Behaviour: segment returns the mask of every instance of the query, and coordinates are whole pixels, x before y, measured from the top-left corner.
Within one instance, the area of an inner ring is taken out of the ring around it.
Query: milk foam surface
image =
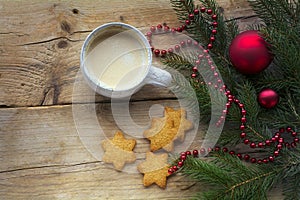
[[[94,39],[93,45],[90,46],[85,59],[85,65],[91,78],[100,82],[101,87],[114,90],[126,90],[137,86],[144,78],[147,72],[147,68],[149,61],[147,50],[145,46],[134,30],[123,30],[119,28],[119,29],[105,31],[99,35]]]

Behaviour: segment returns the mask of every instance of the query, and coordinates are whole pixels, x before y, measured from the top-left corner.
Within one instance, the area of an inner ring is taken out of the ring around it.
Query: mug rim
[[[110,22],[101,25],[97,27],[91,32],[89,33],[84,42],[81,49],[80,60],[80,67],[83,73],[85,78],[89,80],[87,81],[92,83],[93,90],[94,89],[95,89],[100,93],[105,90],[105,91],[110,92],[124,92],[128,91],[135,90],[143,83],[146,78],[151,66],[152,62],[152,54],[151,47],[147,39],[143,33],[135,27],[131,25],[125,23],[119,22]],[[148,58],[148,62],[146,67],[145,72],[139,82],[138,82],[131,88],[129,88],[124,90],[120,90],[111,88],[103,87],[103,82],[99,81],[101,80],[96,80],[91,77],[87,70],[87,68],[84,63],[86,57],[85,54],[88,49],[88,45],[90,45],[94,35],[96,35],[99,31],[112,26],[119,26],[127,28],[129,30],[134,30],[137,35],[142,41],[147,53]],[[99,89],[102,91],[98,91]]]

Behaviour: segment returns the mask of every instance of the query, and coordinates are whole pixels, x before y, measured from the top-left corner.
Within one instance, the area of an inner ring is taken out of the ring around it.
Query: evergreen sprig
[[[218,15],[217,16],[218,28],[218,33],[216,37],[216,41],[214,43],[214,48],[212,49],[210,54],[213,59],[214,63],[218,66],[218,70],[221,72],[223,80],[229,80],[233,79],[238,80],[243,80],[244,76],[237,72],[233,67],[229,60],[228,53],[228,49],[230,45],[231,41],[239,32],[237,23],[235,19],[228,20],[224,17],[222,12],[219,8],[218,4],[213,0],[200,0],[201,5],[213,10],[214,14]],[[211,16],[205,13],[195,16],[194,22],[187,26],[186,30],[190,37],[202,44],[205,48],[209,41],[211,34],[211,30],[213,29]],[[201,7],[199,5],[195,5],[193,1],[190,0],[186,1],[174,0],[170,0],[172,6],[176,12],[177,15],[180,22],[184,23],[188,19],[188,15],[192,13],[194,9],[198,9]],[[238,83],[233,81],[227,81],[227,85],[234,91]]]
[[[278,168],[261,166],[262,167],[253,167],[242,162],[238,157],[220,152],[213,154],[211,161],[188,157],[181,172],[206,185],[207,190],[203,189],[201,194],[194,198],[198,199],[213,200],[236,199],[246,199],[253,200],[262,199],[267,199],[267,192],[277,181],[278,175],[282,169]]]
[[[300,111],[300,107],[298,103],[300,100],[300,34],[300,5],[299,1],[278,0],[249,0],[249,2],[255,12],[257,13],[264,23],[261,31],[266,40],[270,45],[271,50],[274,55],[274,61],[271,67],[256,78],[253,78],[255,87],[259,90],[266,86],[277,91],[280,95],[281,101],[275,110],[268,110],[262,109],[260,116],[264,124],[274,121],[274,127],[290,125],[290,126],[299,127],[300,123],[299,113]]]
[[[208,159],[201,159],[188,156],[181,171],[193,179],[200,182],[205,185],[205,189],[199,189],[202,191],[193,199],[209,200],[238,199],[238,200],[242,199],[255,200],[259,199],[262,200],[267,199],[268,192],[276,186],[282,185],[283,189],[283,195],[285,195],[285,199],[299,199],[300,195],[299,184],[300,166],[299,147],[291,151],[285,149],[283,153],[286,155],[282,157],[273,165],[252,165],[241,161],[237,156],[233,156],[227,153],[219,152],[212,152]],[[288,155],[289,160],[288,161],[283,158]]]
[[[299,4],[298,0],[291,0],[293,1],[287,0],[248,0],[253,9],[265,23],[268,26],[273,26],[279,23],[280,22],[286,26],[290,25],[295,26],[299,26]]]
[[[183,50],[179,52],[175,53],[169,54],[165,57],[162,59],[162,63],[168,66],[177,70],[182,74],[186,76],[190,81],[190,83],[193,87],[197,97],[198,101],[199,108],[201,112],[200,115],[201,119],[207,122],[210,117],[211,113],[211,101],[208,88],[204,85],[200,83],[204,81],[201,77],[199,82],[192,81],[194,80],[190,78],[190,69],[193,67],[197,57],[197,51],[199,54],[199,49],[195,49],[190,51],[185,51]],[[202,65],[202,72],[206,71],[206,73],[209,73],[210,69],[209,71],[208,65],[203,62]],[[191,92],[177,91],[179,93],[184,94],[187,96],[189,96]],[[212,99],[216,101],[219,99]],[[175,78],[176,80],[177,82],[177,78]],[[213,102],[216,103],[218,102]]]
[[[298,132],[300,125],[300,9],[300,4],[298,0],[248,0],[251,6],[261,20],[261,24],[251,26],[258,30],[267,42],[274,57],[273,63],[261,73],[256,75],[241,75],[232,65],[229,59],[228,50],[232,40],[239,32],[238,26],[235,19],[225,19],[215,0],[199,0],[197,6],[193,0],[170,0],[179,20],[183,23],[188,19],[188,15],[201,6],[212,9],[217,16],[218,32],[214,46],[210,54],[219,70],[225,83],[231,91],[244,104],[247,111],[247,135],[254,141],[263,140],[271,137],[278,128],[290,126]],[[272,163],[265,165],[250,165],[229,154],[217,153],[210,154],[208,161],[189,157],[180,172],[210,186],[207,190],[200,192],[196,199],[267,199],[267,192],[278,184],[282,185],[285,199],[300,199],[300,152],[298,144],[297,148],[282,150],[281,155]],[[226,124],[218,143],[222,145],[234,145],[241,141],[237,136],[240,132],[239,128],[240,112],[236,106],[231,106],[229,114],[226,118]],[[187,32],[193,39],[206,46],[209,41],[210,34],[212,29],[210,16],[205,13],[197,16],[192,24],[187,26]],[[212,100],[208,95],[210,91],[207,86],[191,82],[196,92],[199,102],[201,114],[206,113],[205,117],[209,120]],[[271,88],[279,93],[280,101],[274,109],[267,109],[260,106],[257,101],[257,95],[264,88]],[[180,56],[172,55],[165,58],[165,64],[186,72],[191,68],[192,64]],[[190,77],[190,72],[185,74]]]

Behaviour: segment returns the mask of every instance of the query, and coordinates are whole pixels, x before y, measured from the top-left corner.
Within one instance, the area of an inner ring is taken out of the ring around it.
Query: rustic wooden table
[[[202,186],[196,184],[184,177],[177,175],[169,178],[167,188],[163,190],[154,185],[145,189],[142,184],[142,174],[118,172],[106,166],[89,152],[80,139],[72,110],[76,101],[77,110],[83,110],[95,103],[96,110],[102,129],[109,133],[118,129],[112,117],[109,99],[96,95],[94,101],[89,101],[90,90],[87,86],[80,88],[80,93],[73,94],[73,88],[79,68],[79,55],[82,44],[87,35],[96,27],[106,22],[119,21],[130,24],[139,28],[144,28],[160,23],[167,22],[171,27],[179,24],[168,0],[124,0],[40,1],[35,0],[21,1],[0,0],[0,159],[0,193],[1,199],[187,199]],[[178,103],[173,94],[169,90],[146,85],[142,90],[132,97],[131,108],[131,114],[136,122],[145,125],[149,123],[148,109],[155,104],[166,105],[176,107]],[[242,28],[245,24],[253,23],[257,19],[245,0],[218,0],[227,17],[238,17]],[[144,141],[140,145],[137,150],[141,155],[148,147],[148,143]],[[282,199],[276,194],[270,195],[270,199]],[[87,125],[86,132],[96,129]],[[80,117],[88,123],[89,118]],[[82,121],[83,128],[85,123]]]

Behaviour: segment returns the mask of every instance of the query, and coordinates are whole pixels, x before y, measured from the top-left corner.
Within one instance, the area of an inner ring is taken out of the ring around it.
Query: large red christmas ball
[[[259,73],[269,66],[273,59],[272,55],[269,51],[267,47],[268,45],[264,39],[259,35],[258,31],[251,30],[247,31],[241,33],[234,38],[229,48],[229,56],[232,63],[239,72],[243,74],[255,74]]]
[[[258,97],[258,101],[260,104],[262,106],[266,108],[272,108],[278,104],[279,99],[279,95],[273,90],[268,88],[263,90],[259,93]]]

